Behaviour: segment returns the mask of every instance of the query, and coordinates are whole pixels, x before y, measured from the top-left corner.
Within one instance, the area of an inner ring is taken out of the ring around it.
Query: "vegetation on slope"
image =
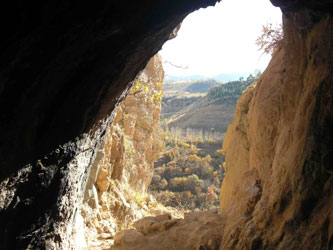
[[[241,80],[228,83],[212,87],[204,97],[192,101],[194,102],[186,106],[184,104],[182,109],[178,108],[182,105],[176,105],[180,102],[176,99],[170,100],[162,100],[162,111],[161,113],[163,118],[168,118],[166,122],[169,128],[179,128],[185,130],[188,128],[206,131],[215,130],[213,131],[225,132],[228,125],[232,120],[237,101],[241,94],[250,84],[256,80],[256,78],[250,75],[246,80]],[[165,109],[168,115],[164,116]],[[167,108],[171,106],[176,108]]]
[[[211,88],[208,93],[207,96],[208,99],[210,104],[215,103],[223,103],[229,99],[226,97],[230,97],[235,101],[235,105],[238,99],[242,93],[250,84],[256,80],[256,78],[249,76],[247,80],[245,81],[237,81],[231,82],[215,87]]]
[[[207,89],[201,85],[206,83],[198,81],[191,85],[183,86],[182,93],[177,96],[163,98],[162,103],[162,120],[161,125],[164,132],[163,138],[166,145],[166,148],[162,155],[154,164],[154,173],[149,190],[159,202],[165,205],[187,210],[206,210],[214,208],[217,209],[219,205],[218,200],[220,187],[223,180],[224,172],[223,165],[224,161],[224,157],[221,151],[223,137],[229,123],[231,122],[238,98],[247,87],[257,79],[251,75],[245,80],[241,77],[239,81],[235,81],[224,84],[215,85],[209,89],[205,96],[201,97],[194,97],[184,90],[203,91]],[[177,84],[173,83],[176,88],[181,89]]]
[[[161,120],[167,119],[181,110],[187,107],[202,98],[200,97],[202,96],[174,96],[170,97],[163,97],[162,102],[162,111],[160,115]]]
[[[201,80],[197,80],[177,81],[164,83],[163,88],[164,95],[168,97],[171,96],[177,95],[178,96],[183,96],[190,93],[207,93],[211,87],[219,85],[223,83],[217,81],[213,79],[205,79]]]
[[[221,140],[199,140],[190,138],[179,140],[175,136],[170,133],[165,133],[164,138],[167,146],[159,160],[155,162],[153,179],[149,189],[157,200],[166,206],[176,207],[183,210],[194,210],[196,209],[205,210],[213,208],[217,209],[220,185],[223,179],[224,170],[222,166],[224,161],[224,157],[221,152]]]

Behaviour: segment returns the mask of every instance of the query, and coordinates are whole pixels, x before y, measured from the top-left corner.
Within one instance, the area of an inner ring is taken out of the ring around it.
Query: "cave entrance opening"
[[[118,108],[113,122],[105,140],[105,151],[96,170],[95,181],[87,190],[85,197],[88,205],[82,209],[84,215],[95,214],[91,216],[84,216],[84,222],[88,227],[86,237],[88,242],[108,245],[113,243],[113,237],[116,233],[131,226],[133,222],[147,216],[169,213],[173,216],[182,217],[182,212],[190,210],[204,210],[219,209],[219,192],[224,173],[224,158],[221,147],[228,123],[232,120],[236,102],[244,89],[251,84],[265,67],[270,59],[262,56],[259,61],[260,53],[254,43],[265,21],[248,16],[258,16],[259,6],[263,5],[266,14],[268,8],[261,2],[256,5],[255,0],[250,3],[246,0],[224,0],[221,4],[214,7],[201,10],[190,15],[184,21],[177,37],[166,43],[161,52],[150,59],[143,71],[139,73],[132,83],[132,87]],[[229,4],[234,8],[236,2],[236,9],[231,10],[227,8]],[[237,24],[230,28],[229,23]],[[107,237],[100,241],[100,236]],[[171,206],[177,209],[165,208]],[[255,26],[257,31],[250,28]],[[97,224],[95,218],[99,218]]]
[[[267,0],[248,1],[244,0],[225,0],[212,7],[196,11],[189,15],[177,29],[178,33],[176,37],[165,44],[160,52],[162,57],[165,74],[160,118],[161,136],[165,147],[158,159],[154,164],[154,173],[149,190],[158,201],[167,206],[175,207],[181,210],[218,210],[220,189],[225,173],[224,166],[224,157],[221,146],[228,124],[232,121],[237,101],[243,91],[251,84],[256,82],[268,64],[271,58],[268,48],[264,35],[266,29],[277,37],[282,34],[281,26],[282,16],[280,9],[275,7]]]

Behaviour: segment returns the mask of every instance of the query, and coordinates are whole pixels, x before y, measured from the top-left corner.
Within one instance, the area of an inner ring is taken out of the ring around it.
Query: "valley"
[[[250,76],[244,81],[235,81],[224,84],[211,79],[168,82],[163,85],[163,96],[161,107],[161,137],[166,145],[159,158],[154,164],[154,173],[149,191],[162,205],[174,207],[181,211],[197,211],[218,210],[219,206],[220,187],[224,177],[225,171],[223,166],[224,160],[224,155],[221,148],[225,132],[233,117],[238,98],[246,88],[258,79]]]

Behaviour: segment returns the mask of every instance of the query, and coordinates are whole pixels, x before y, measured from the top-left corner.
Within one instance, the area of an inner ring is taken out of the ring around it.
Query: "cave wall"
[[[333,43],[333,19],[328,15],[303,10],[294,12],[286,11],[283,16],[284,38],[276,51],[268,67],[256,84],[249,87],[243,94],[238,102],[233,122],[229,125],[223,146],[226,157],[226,174],[221,191],[221,209],[227,220],[223,232],[221,249],[333,249],[333,173],[332,169],[333,141],[333,115],[332,111],[333,97],[333,73],[332,69]]]
[[[83,248],[99,247],[101,249],[107,249],[112,245],[115,234],[122,229],[129,227],[133,221],[140,219],[144,216],[148,216],[157,212],[160,206],[150,194],[146,193],[152,178],[154,163],[165,144],[161,139],[160,122],[160,116],[164,73],[161,56],[157,53],[148,63],[143,71],[134,79],[134,83],[126,97],[117,110],[113,121],[98,152],[98,161],[91,167],[87,184],[85,188],[83,201],[80,207],[80,211],[76,219],[75,231],[77,246]]]
[[[154,1],[138,1],[130,3],[118,1],[100,1],[96,3],[88,2],[79,4],[75,1],[37,1],[31,4],[18,0],[1,9],[8,19],[4,25],[0,48],[0,80],[0,112],[1,116],[0,133],[0,159],[2,164],[0,178],[3,179],[23,165],[39,158],[79,135],[88,132],[100,119],[104,119],[114,109],[117,99],[124,89],[127,83],[134,78],[152,56],[157,53],[170,34],[186,15],[197,8],[211,5],[216,2],[212,0]]]
[[[4,19],[1,23],[2,37],[0,44],[0,161],[0,191],[0,249],[48,248],[55,249],[65,249],[76,248],[73,239],[75,218],[82,199],[90,167],[98,161],[97,154],[115,114],[115,109],[126,95],[127,86],[144,67],[148,61],[172,35],[170,35],[187,14],[199,8],[214,4],[216,0],[148,1],[123,2],[119,1],[79,2],[75,1],[37,1],[32,3],[16,0],[2,5],[1,12]]]
[[[108,188],[108,184],[111,179],[117,180],[128,184],[132,189],[142,193],[146,193],[152,178],[155,161],[164,147],[164,143],[161,138],[160,123],[160,118],[162,95],[162,89],[164,77],[164,73],[161,56],[158,54],[151,58],[145,68],[134,80],[134,85],[130,90],[128,94],[119,107],[117,113],[113,122],[105,145],[107,154],[103,157],[96,182],[96,186],[101,193],[105,192]]]
[[[176,0],[122,2],[113,1],[84,2],[55,0],[27,2],[17,0],[4,3],[1,10],[0,73],[0,181],[0,249],[48,248],[53,249],[66,249],[75,248],[73,223],[82,200],[90,167],[98,162],[97,152],[103,142],[106,132],[113,120],[117,103],[125,97],[127,85],[161,47],[173,30],[187,14],[199,8],[214,4],[215,0]],[[331,18],[333,4],[331,0],[312,1],[300,0],[271,0],[274,5],[281,7],[285,15],[288,46],[282,47],[279,57],[283,59],[286,71],[266,78],[265,82],[283,82],[280,87],[284,89],[273,110],[279,107],[283,115],[277,114],[279,127],[273,126],[268,120],[269,115],[263,105],[251,105],[256,112],[258,121],[272,125],[272,131],[264,131],[264,136],[271,134],[268,140],[286,137],[291,142],[298,137],[300,148],[294,147],[294,165],[275,163],[292,167],[273,168],[271,156],[256,151],[255,157],[248,159],[252,163],[259,159],[264,163],[247,173],[250,177],[245,179],[253,186],[251,203],[247,218],[242,212],[234,215],[242,216],[225,228],[222,246],[228,246],[260,248],[277,246],[281,248],[289,243],[295,248],[308,247],[312,238],[320,249],[331,243],[332,220],[330,211],[332,207],[331,168],[331,151],[326,152],[331,144],[331,75],[332,70],[331,47]],[[290,133],[295,137],[288,137],[284,129],[291,126],[289,119],[294,120],[293,113],[305,118],[293,126],[303,126],[302,133],[306,136]],[[275,93],[273,89],[265,93],[262,80],[255,89],[255,96],[262,99]],[[279,227],[274,229],[267,219],[260,220],[263,215],[274,218],[284,216]],[[287,148],[276,148],[274,140],[267,148],[292,155]],[[282,110],[290,106],[293,111],[288,114]],[[303,240],[304,230],[307,226],[309,232]],[[228,211],[228,205],[222,205],[224,211]],[[261,216],[252,216],[264,210]],[[268,241],[269,233],[275,237]],[[251,138],[251,145],[258,140]],[[280,246],[278,238],[284,239]],[[255,126],[250,130],[256,134]],[[271,71],[275,70],[271,63]]]

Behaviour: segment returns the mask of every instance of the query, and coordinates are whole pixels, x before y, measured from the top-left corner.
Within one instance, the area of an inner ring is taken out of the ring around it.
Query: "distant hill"
[[[177,105],[179,98],[174,97],[173,99],[169,99],[162,104],[162,110],[161,117],[168,118],[167,123],[169,128],[176,127],[183,129],[190,128],[211,131],[212,129],[216,131],[225,132],[229,123],[231,122],[238,98],[239,98],[243,90],[251,84],[255,79],[247,81],[234,81],[229,83],[216,86],[213,86],[205,96],[194,99],[187,103],[189,105]],[[169,108],[171,105],[182,108],[174,109],[175,112],[172,116]],[[164,116],[165,110],[169,111],[168,115]],[[181,103],[186,104],[184,100]]]
[[[213,79],[204,79],[200,80],[189,80],[179,81],[167,82],[163,84],[163,95],[167,97],[171,95],[183,95],[187,93],[207,93],[211,87],[219,85],[223,83],[217,81]]]
[[[222,83],[215,81],[217,80],[210,79],[206,79],[208,80],[198,80],[189,85],[185,88],[185,92],[194,93],[207,93],[213,86],[217,86],[221,84]]]
[[[250,72],[244,72],[240,73],[230,73],[224,74],[226,73],[210,76],[196,75],[184,76],[180,76],[166,75],[164,81],[165,83],[177,81],[183,81],[196,80],[213,79],[221,82],[226,83],[230,81],[235,81],[239,80],[240,77],[244,77],[246,79],[247,76],[250,75]]]
[[[171,97],[163,98],[162,105],[162,111],[160,115],[161,120],[167,119],[169,118],[184,108],[201,99],[201,96],[195,96],[191,97],[183,96],[173,96]]]

